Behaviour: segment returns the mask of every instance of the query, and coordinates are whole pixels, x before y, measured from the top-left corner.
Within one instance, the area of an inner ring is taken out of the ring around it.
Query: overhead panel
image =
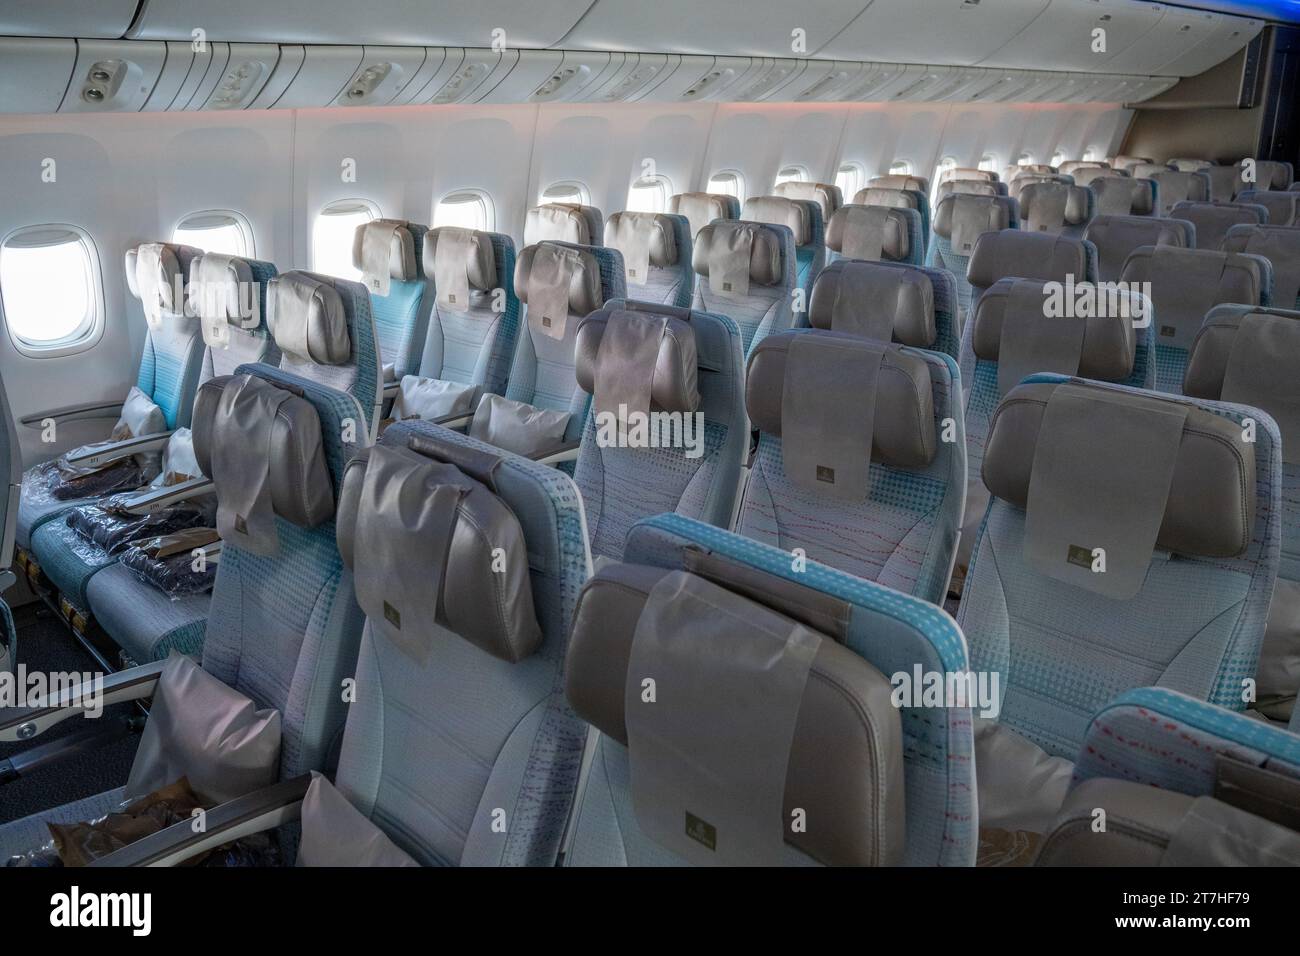
[[[395,95],[391,105],[406,105],[426,101],[432,90],[439,89],[463,59],[463,50],[457,49],[449,50],[436,47],[425,47],[423,64],[403,89]]]
[[[1195,76],[1217,65],[1237,52],[1256,37],[1264,27],[1264,20],[1224,16],[1212,32],[1198,44],[1184,51],[1168,62],[1144,66],[1143,70],[1171,76]]]
[[[0,35],[63,38],[121,38],[127,32],[136,11],[137,0],[26,0],[22,2],[0,3]]]
[[[845,93],[861,76],[866,65],[858,62],[831,60],[808,61],[804,72],[786,91],[790,100],[798,102],[835,102],[846,98]]]
[[[1048,7],[1048,0],[875,0],[856,19],[824,46],[815,51],[816,57],[925,64],[968,65],[978,64],[1031,24]]]
[[[460,62],[440,86],[429,85],[425,92],[429,93],[429,97],[416,101],[439,105],[477,102],[505,78],[519,61],[520,55],[518,50],[506,50],[500,53],[487,49],[465,49],[458,51],[448,51],[449,55],[454,52],[460,54]]]
[[[281,61],[287,59],[292,63],[298,59],[293,55],[302,49],[297,47],[281,49],[277,44],[256,44],[235,43],[226,45],[226,60],[217,71],[210,68],[198,95],[191,99],[189,109],[200,108],[214,110],[240,110],[252,107],[257,109],[259,103],[276,103],[273,98],[261,98],[276,77],[292,76],[293,66],[286,64],[286,70],[280,71]],[[283,83],[277,87],[277,93],[283,89]],[[215,73],[216,83],[211,82]]]
[[[77,43],[72,39],[0,38],[0,113],[52,113],[58,110],[68,86],[77,58]]]
[[[458,0],[290,0],[147,0],[131,36],[149,39],[188,39],[195,28],[204,28],[209,40],[255,42],[272,36],[288,43],[490,47],[499,36],[501,48],[545,48],[557,44],[590,6],[590,0],[475,0],[471,3]]]
[[[606,103],[624,102],[634,100],[643,92],[652,87],[675,69],[679,59],[676,55],[643,53],[627,53],[622,67],[586,89],[580,99],[587,102]]]
[[[528,102],[545,103],[581,101],[590,90],[597,89],[613,76],[622,73],[626,58],[622,52],[562,51],[522,51],[519,64],[505,82],[499,85],[484,102]]]
[[[674,72],[639,99],[648,102],[702,102],[726,99],[728,92],[750,71],[751,60],[744,57],[719,57],[682,55]]]
[[[292,84],[306,61],[306,47],[299,45],[280,45],[278,61],[274,64],[271,72],[246,108],[255,109],[269,109],[279,105],[284,93]],[[241,58],[240,50],[251,45],[243,44],[229,44],[231,49],[228,65],[238,71]],[[214,88],[209,95],[215,100],[223,95]],[[224,77],[220,85],[226,85]]]
[[[82,40],[77,43],[77,60],[59,112],[66,113],[101,112],[134,112],[142,109],[162,71],[167,55],[166,44],[158,42],[143,43],[109,40]]]
[[[1164,65],[1173,62],[1213,36],[1224,19],[1222,14],[1166,6],[1164,14],[1157,26],[1136,46],[1120,53],[1107,64],[1107,70],[1115,73],[1162,72]]]
[[[1158,25],[1164,14],[1163,5],[1129,0],[1051,0],[1049,7],[1019,34],[1014,36],[984,61],[986,65],[1030,69],[1051,65],[1053,69],[1076,71],[1112,70],[1110,61],[1124,51],[1132,48]]]
[[[422,70],[427,58],[427,51],[420,47],[366,46],[361,61],[330,105],[339,106],[387,106],[412,83]]]
[[[329,105],[344,93],[352,77],[357,73],[364,56],[364,48],[360,46],[307,46],[304,61],[275,104],[279,108],[315,108]]]

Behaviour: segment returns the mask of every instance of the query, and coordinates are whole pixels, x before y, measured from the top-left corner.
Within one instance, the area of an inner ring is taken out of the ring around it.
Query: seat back
[[[993,419],[982,466],[983,479],[992,496],[968,572],[958,620],[970,643],[973,669],[1001,674],[1001,723],[1052,755],[1073,759],[1079,754],[1090,717],[1125,690],[1156,684],[1235,709],[1242,709],[1242,678],[1253,675],[1277,569],[1280,438],[1272,422],[1258,421],[1252,443],[1245,426],[1253,411],[1232,405],[1163,396],[1122,386],[1038,373],[1007,393]]]
[[[1248,191],[1286,191],[1293,180],[1293,166],[1289,163],[1259,160],[1253,161],[1253,170],[1244,162],[1228,165],[1210,165],[1201,169],[1211,180],[1211,201],[1222,202],[1236,202],[1242,193]]]
[[[969,195],[952,195],[940,202],[936,209],[927,265],[948,270],[954,275],[957,284],[959,308],[963,323],[971,307],[971,285],[967,278],[968,267],[977,242],[983,234],[1019,227],[1018,203],[1010,198]]]
[[[1133,178],[1151,178],[1155,175],[1173,171],[1169,165],[1163,163],[1151,162],[1142,162],[1129,167],[1128,171]]]
[[[629,295],[639,300],[685,308],[689,308],[693,295],[694,273],[691,265],[693,237],[689,220],[683,215],[640,212],[616,212],[611,215],[605,224],[604,245],[622,253]]]
[[[362,272],[362,282],[370,293],[371,312],[378,342],[383,379],[385,383],[399,381],[403,376],[415,373],[420,365],[428,332],[430,313],[424,299],[427,282],[422,267],[424,237],[428,227],[403,221],[380,219],[357,226],[353,246],[353,265]]]
[[[1209,202],[1203,203],[1183,202],[1175,205],[1170,213],[1173,217],[1192,222],[1196,228],[1197,248],[1213,250],[1220,250],[1230,228],[1239,225],[1263,225],[1269,222],[1268,210],[1262,205],[1228,202]]]
[[[788,227],[794,236],[796,263],[796,287],[803,291],[804,303],[803,308],[796,307],[795,312],[798,317],[806,312],[806,303],[816,278],[826,261],[825,221],[822,217],[822,208],[818,202],[788,199],[778,196],[751,197],[744,203],[741,220]]]
[[[1152,164],[1153,160],[1147,157],[1142,157],[1123,155],[1117,155],[1109,158],[1108,163],[1111,168],[1125,171],[1131,173],[1135,167]]]
[[[565,203],[551,203],[532,208],[527,213],[523,236],[523,243],[525,247],[546,241],[564,242],[576,245],[599,245],[603,238],[603,216],[598,208],[579,204]]]
[[[1186,172],[1194,172],[1201,171],[1216,164],[1208,160],[1189,158],[1175,158],[1168,161],[1167,165],[1175,170]]]
[[[939,179],[940,184],[951,181],[959,180],[982,181],[996,183],[1001,181],[998,173],[991,171],[967,167],[952,167],[941,171]]]
[[[1097,252],[1091,243],[1082,239],[1016,230],[1004,230],[979,236],[968,264],[967,279],[971,289],[971,315],[977,308],[980,295],[1002,278],[1012,277],[1073,284],[1097,282]]]
[[[1184,220],[1153,217],[1097,216],[1089,223],[1083,238],[1095,245],[1098,255],[1098,275],[1101,282],[1118,282],[1129,255],[1136,249],[1143,246],[1170,246],[1193,249],[1196,244],[1196,230],[1193,224]]]
[[[1114,169],[1108,166],[1087,166],[1076,169],[1072,174],[1076,185],[1085,186],[1095,186],[1099,181],[1112,178],[1127,179],[1131,178],[1127,171]]]
[[[856,260],[845,258],[829,264],[816,283],[809,309],[809,325],[815,329],[852,334],[882,342],[892,342],[920,349],[930,349],[957,358],[961,336],[958,324],[955,278],[946,270],[882,261]]]
[[[1079,187],[1056,181],[1039,181],[1029,183],[1021,189],[1018,197],[1022,230],[1033,233],[1043,233],[1081,238],[1094,215],[1095,200],[1093,191],[1088,187]]]
[[[813,562],[793,571],[788,553],[673,514],[642,521],[629,540],[625,564],[605,566],[585,588],[577,611],[565,687],[574,709],[594,727],[590,759],[571,827],[565,863],[578,866],[756,862],[773,863],[972,865],[977,841],[970,706],[902,707],[891,716],[878,709],[879,695],[888,690],[888,675],[960,672],[966,666],[962,639],[948,615],[930,604]],[[666,687],[680,683],[661,679],[656,712],[633,712],[624,691],[657,653],[663,609],[689,605],[701,640],[682,643],[681,673],[694,675],[690,692],[670,699]],[[783,672],[789,662],[778,642],[800,624],[807,633],[802,705],[748,669],[744,662],[763,655]],[[665,800],[649,798],[644,786],[672,769],[648,743],[641,719],[672,720],[674,749],[699,770],[664,788]],[[776,716],[783,744],[759,743],[779,737],[742,714],[753,695],[762,695],[761,711]],[[803,839],[783,822],[800,808],[825,823],[814,839]],[[685,833],[713,850],[682,840],[680,803],[686,793],[702,798],[689,815],[699,821]],[[691,724],[719,729],[709,740],[683,731]],[[840,700],[831,710],[830,688]]]
[[[1250,254],[1268,259],[1272,267],[1273,286],[1270,301],[1283,309],[1300,308],[1300,228],[1270,225],[1238,225],[1230,228],[1222,244],[1223,251],[1238,254]]]
[[[916,190],[901,189],[879,186],[868,186],[858,191],[853,198],[852,204],[916,210],[919,214],[921,219],[922,245],[922,262],[928,249],[931,233],[931,207],[927,193]]]
[[[1268,260],[1256,255],[1217,252],[1203,249],[1186,249],[1170,246],[1151,247],[1143,246],[1131,253],[1119,280],[1125,284],[1140,283],[1151,299],[1155,317],[1156,391],[1178,394],[1181,390],[1188,354],[1205,317],[1214,306],[1225,303],[1268,305],[1272,271]]]
[[[592,554],[619,560],[629,531],[638,520],[656,513],[677,513],[725,528],[734,513],[742,462],[750,439],[745,423],[740,329],[730,317],[641,302],[614,300],[581,321],[576,352],[578,385],[592,400],[593,412],[583,433],[574,476],[583,497]]]
[[[1136,216],[1155,216],[1159,207],[1158,186],[1155,180],[1113,176],[1096,179],[1089,184],[1095,193],[1097,214],[1105,215]]]
[[[574,351],[580,319],[603,306],[606,301],[627,295],[621,254],[611,249],[549,241],[524,248],[515,266],[514,281],[515,294],[526,307],[524,323],[512,363],[505,397],[537,408],[570,413],[564,436],[566,442],[577,441],[582,435],[589,401],[578,388],[574,367]],[[546,311],[561,304],[568,305],[563,319]],[[566,302],[559,277],[568,275],[568,294]]]
[[[575,599],[591,565],[583,533],[582,505],[569,478],[560,472],[424,422],[402,422],[387,429],[378,445],[348,462],[340,495],[338,540],[345,564],[353,568],[366,621],[356,668],[357,694],[348,714],[336,778],[338,790],[413,859],[425,865],[554,865],[579,773],[586,729],[565,703],[561,684]],[[410,572],[385,574],[387,561],[407,564]],[[383,493],[385,478],[404,498]],[[491,606],[504,609],[499,618],[482,612]],[[503,565],[493,566],[494,548],[503,555]]]
[[[669,213],[685,216],[689,223],[689,230],[692,241],[696,237],[701,229],[716,219],[740,219],[740,202],[736,197],[724,194],[698,193],[673,194],[669,203]]]
[[[199,318],[202,335],[206,346],[199,375],[200,384],[216,376],[233,374],[238,366],[251,363],[280,364],[280,354],[267,324],[267,294],[269,282],[278,274],[275,266],[269,262],[208,253],[192,260],[188,290],[191,309]]]
[[[915,209],[881,206],[863,206],[851,204],[842,207],[831,217],[826,233],[827,257],[831,263],[842,258],[906,263],[920,266],[924,259],[921,216]]]
[[[1047,164],[1020,164],[1006,167],[1001,175],[1001,179],[1010,184],[1017,178],[1023,176],[1049,176],[1056,175],[1061,172],[1057,167]]]
[[[1073,177],[1064,174],[1023,172],[1007,181],[1007,195],[1022,201],[1023,191],[1029,186],[1046,183],[1060,184],[1069,186],[1073,184]]]
[[[1100,161],[1080,160],[1063,161],[1058,168],[1059,174],[1074,176],[1078,182],[1076,173],[1089,169],[1105,169],[1109,168],[1108,164]]]
[[[425,233],[422,244],[423,269],[433,284],[434,301],[430,326],[419,371],[423,377],[475,387],[474,406],[483,394],[504,394],[519,335],[522,306],[514,288],[516,254],[513,240],[504,234],[442,226]]]
[[[878,188],[920,192],[924,195],[929,195],[929,181],[923,177],[900,174],[872,177],[865,188]]]
[[[125,257],[128,288],[142,303],[147,324],[146,335],[136,384],[163,412],[169,429],[188,426],[204,355],[204,342],[185,290],[193,261],[204,254],[198,248],[170,243],[145,243],[127,250]]]
[[[356,404],[355,428],[373,436],[378,428],[383,398],[378,342],[370,306],[370,296],[363,284],[316,273],[293,271],[274,276],[267,285],[267,324],[281,356],[279,368],[349,395]]]
[[[1300,192],[1252,189],[1241,192],[1238,197],[1239,203],[1260,206],[1267,210],[1267,224],[1277,226],[1293,226],[1300,225]]]
[[[1006,184],[982,179],[957,179],[941,181],[936,188],[935,195],[935,207],[949,196],[955,194],[977,195],[994,197],[1008,195],[1008,190]]]
[[[1147,177],[1157,184],[1159,199],[1158,216],[1171,217],[1175,206],[1183,202],[1208,202],[1211,191],[1210,178],[1201,172],[1185,172],[1167,169],[1153,173]]]
[[[1300,737],[1167,688],[1145,687],[1126,692],[1092,717],[1078,761],[1072,789],[1040,851],[1037,866],[1300,866],[1300,839],[1294,809],[1300,799]],[[1097,807],[1105,807],[1107,826],[1099,831],[1093,824]]]
[[[1291,162],[1275,161],[1256,161],[1256,189],[1266,191],[1287,191],[1293,184],[1295,179],[1294,172],[1294,166]]]
[[[775,195],[794,200],[816,202],[821,209],[823,223],[829,222],[834,213],[844,204],[844,197],[838,185],[791,180],[777,184],[772,191]]]
[[[342,564],[335,538],[335,499],[347,458],[370,441],[365,430],[346,427],[358,412],[355,398],[315,380],[264,364],[241,366],[235,376],[210,379],[200,390],[195,405],[194,446],[200,467],[213,478],[218,502],[217,525],[224,542],[204,634],[202,657],[204,670],[252,699],[258,708],[276,708],[282,719],[280,774],[283,779],[326,767],[348,710],[339,688],[353,673],[364,618],[355,600],[351,573]],[[232,431],[249,436],[247,442],[231,441]]]
[[[938,604],[944,599],[955,556],[964,493],[965,457],[956,364],[950,356],[867,337],[863,332],[886,332],[867,327],[872,312],[862,300],[842,298],[830,324],[852,332],[813,329],[769,337],[751,355],[746,382],[746,404],[751,424],[760,434],[736,528],[737,532],[794,554]],[[873,287],[883,300],[892,294],[898,303],[894,334],[917,341],[926,339],[928,278],[915,272],[858,262],[840,262],[830,277],[841,286]]]
[[[796,258],[793,233],[789,227],[738,221],[715,221],[697,234],[692,254],[697,279],[693,306],[695,311],[725,314],[733,319],[741,331],[743,352],[746,356],[766,335],[787,330],[793,323],[792,291],[796,288]],[[743,251],[749,249],[749,269],[745,271]]]

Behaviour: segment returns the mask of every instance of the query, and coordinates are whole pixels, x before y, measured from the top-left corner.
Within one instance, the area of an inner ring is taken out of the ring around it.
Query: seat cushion
[[[92,577],[102,569],[117,562],[117,557],[109,555],[107,551],[82,537],[66,524],[60,515],[56,520],[45,521],[32,535],[30,549],[45,574],[61,594],[82,609],[87,609],[86,586]]]
[[[173,650],[196,655],[201,651],[211,597],[209,593],[190,595],[176,599],[139,579],[132,571],[119,563],[114,563],[89,578],[86,589],[86,601],[94,618],[131,659],[141,664],[163,659]]]

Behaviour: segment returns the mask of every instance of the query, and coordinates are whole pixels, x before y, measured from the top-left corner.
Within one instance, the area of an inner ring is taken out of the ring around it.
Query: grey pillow
[[[562,443],[570,418],[570,413],[543,409],[488,393],[481,399],[469,432],[470,436],[521,456],[533,458],[555,449]]]
[[[302,830],[296,865],[302,867],[414,867],[420,865],[397,846],[322,775],[312,771],[312,781],[302,802],[301,815]]]

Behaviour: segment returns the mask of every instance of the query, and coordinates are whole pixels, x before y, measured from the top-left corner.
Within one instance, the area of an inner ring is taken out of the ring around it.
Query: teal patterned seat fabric
[[[1267,259],[1271,265],[1273,285],[1270,301],[1280,309],[1300,309],[1300,227],[1247,225],[1230,228],[1223,244],[1223,252],[1254,255]]]
[[[342,727],[347,707],[338,688],[353,674],[364,620],[353,593],[352,577],[339,556],[333,517],[309,528],[292,522],[275,511],[273,519],[279,546],[275,556],[258,555],[225,541],[201,651],[202,667],[207,673],[250,698],[257,708],[273,708],[281,713],[280,779],[325,768]],[[317,413],[324,464],[333,488],[338,489],[344,464],[359,445],[344,442],[346,420],[356,415],[356,399],[312,380],[265,365],[249,365],[237,371],[300,394]],[[31,849],[31,836],[47,821],[75,822],[103,814],[120,798],[117,790],[89,800],[54,808],[0,827],[0,857]],[[118,605],[120,633],[154,623],[144,618],[149,607]],[[171,635],[173,647],[197,653],[198,647],[184,634]],[[365,432],[357,432],[358,444],[368,441]]]
[[[136,386],[162,410],[168,429],[187,426],[194,392],[198,384],[204,347],[199,325],[186,300],[174,301],[176,290],[184,288],[192,261],[203,254],[198,248],[167,243],[156,243],[162,250],[157,258],[160,275],[146,277],[155,299],[146,305],[146,315],[155,316],[148,323]],[[25,471],[16,529],[16,541],[19,547],[31,551],[33,533],[44,523],[75,506],[86,504],[91,499],[55,499],[42,491],[54,466],[54,462],[46,462]],[[131,248],[125,258],[128,286],[137,299],[137,248]]]
[[[623,254],[626,271],[628,295],[638,301],[689,309],[693,296],[694,273],[691,264],[692,235],[689,221],[684,215],[628,212],[617,212],[610,215],[605,224],[604,245]],[[640,276],[631,274],[635,267],[629,258],[629,253],[645,257]]]
[[[835,614],[836,640],[884,675],[962,672],[967,666],[965,643],[951,618],[935,605],[811,561],[795,571],[788,552],[676,514],[646,518],[633,529],[623,560],[648,572],[655,569],[706,574],[702,566],[723,566],[746,584],[739,593],[757,602],[796,591],[807,601]],[[914,866],[974,864],[978,840],[970,707],[906,706],[899,709],[904,806],[889,821],[904,828],[904,850],[892,861]],[[648,836],[638,821],[632,786],[632,759],[626,746],[614,737],[593,728],[590,762],[570,825],[564,863],[574,866],[683,866],[685,859]],[[816,859],[788,845],[784,863],[808,865]],[[586,667],[568,683],[571,696],[591,673]],[[607,670],[610,664],[596,661],[591,666]]]
[[[861,206],[851,204],[840,208],[831,218],[827,227],[827,263],[832,263],[842,258],[863,259],[921,266],[925,257],[921,214],[915,209],[881,206]]]
[[[785,331],[794,325],[792,293],[797,288],[794,235],[789,227],[751,222],[719,220],[703,228],[696,237],[693,250],[693,266],[697,276],[694,303],[694,310],[729,316],[739,326],[745,357],[767,335]],[[711,282],[710,263],[722,262],[721,254],[732,240],[749,242],[751,252],[749,276],[744,291],[728,289],[731,283],[720,277]]]
[[[492,491],[518,520],[524,549],[507,560],[524,562],[540,637],[534,648],[513,660],[444,622],[441,612],[420,657],[391,640],[371,620],[366,623],[356,668],[357,692],[344,731],[336,784],[347,800],[416,861],[424,865],[509,866],[554,866],[581,768],[585,729],[564,700],[562,680],[572,615],[591,562],[583,532],[582,502],[571,479],[558,470],[499,450],[428,422],[406,421],[387,428],[377,447],[396,450],[424,439],[434,460],[481,461]],[[494,576],[484,566],[474,585]]]
[[[782,196],[761,196],[748,199],[743,206],[742,221],[757,222],[788,227],[794,236],[795,254],[795,288],[801,290],[803,306],[795,305],[794,325],[805,322],[806,304],[817,276],[825,265],[827,253],[823,206],[817,201],[789,199]]]
[[[403,376],[416,372],[420,364],[428,331],[430,310],[425,300],[426,280],[422,271],[423,247],[427,227],[409,222],[380,219],[357,226],[353,247],[353,266],[363,272],[362,280],[370,291],[370,304],[378,342],[379,358],[385,384],[400,381]],[[364,274],[368,264],[364,258],[367,234],[388,243],[387,291],[382,294],[369,284],[375,277]]]
[[[927,266],[941,268],[952,273],[956,281],[960,316],[959,323],[964,324],[971,313],[972,285],[967,277],[968,269],[978,238],[985,233],[1019,228],[1018,203],[1005,197],[954,194],[945,198],[935,209]]]
[[[629,530],[642,518],[659,513],[678,513],[720,527],[728,527],[734,512],[743,460],[749,441],[744,409],[744,370],[738,327],[728,316],[615,299],[583,321],[592,326],[579,334],[577,355],[579,385],[593,392],[593,414],[589,416],[578,455],[574,476],[584,502],[592,555],[620,559]],[[669,331],[692,338],[685,355],[664,353],[663,363],[693,363],[694,369],[679,369],[684,379],[696,379],[694,394],[665,394],[657,371],[607,347],[598,358],[591,344],[610,332],[596,328],[621,321],[621,312],[669,320]],[[601,429],[600,363],[616,361],[624,379],[636,377],[657,386],[650,412],[671,412],[642,444],[608,442],[609,429]]]

